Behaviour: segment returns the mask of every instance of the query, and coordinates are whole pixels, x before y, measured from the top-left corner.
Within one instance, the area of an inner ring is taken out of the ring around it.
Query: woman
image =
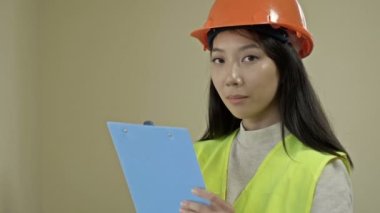
[[[210,51],[211,73],[208,128],[201,140],[194,145],[205,181],[207,189],[193,189],[195,194],[210,201],[210,205],[187,201],[181,203],[181,212],[255,212],[264,213],[289,212],[293,213],[304,212],[352,212],[352,192],[349,174],[353,162],[334,134],[310,83],[301,59],[309,55],[313,46],[311,35],[306,28],[302,10],[296,0],[216,0],[204,27],[191,33]]]

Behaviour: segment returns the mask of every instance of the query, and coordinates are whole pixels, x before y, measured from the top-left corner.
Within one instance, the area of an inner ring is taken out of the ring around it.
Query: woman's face
[[[213,43],[213,47],[211,51],[211,79],[221,99],[232,114],[236,117],[243,120],[244,128],[251,129],[263,128],[279,121],[280,117],[277,103],[275,99],[279,81],[279,74],[273,60],[269,58],[259,44],[249,37],[248,31],[244,33],[241,31],[223,31],[216,36]]]

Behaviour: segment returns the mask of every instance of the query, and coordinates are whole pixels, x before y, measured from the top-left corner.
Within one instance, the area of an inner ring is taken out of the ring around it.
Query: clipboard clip
[[[154,126],[154,125],[153,121],[149,120],[147,120],[143,122],[143,125],[146,126]],[[173,140],[174,136],[172,132],[168,132],[167,135],[170,140]],[[126,128],[125,127],[122,131],[125,133],[128,133],[128,129]]]
[[[143,122],[143,125],[150,126],[154,126],[154,125],[153,121],[149,120],[147,120]],[[125,128],[122,130],[124,133],[128,133],[128,130],[129,129]]]
[[[147,120],[143,122],[143,125],[150,126],[154,126],[154,122],[150,120]],[[174,136],[172,132],[168,132],[167,135],[170,140],[173,140]]]
[[[150,120],[147,120],[143,122],[143,125],[154,126],[154,122]]]

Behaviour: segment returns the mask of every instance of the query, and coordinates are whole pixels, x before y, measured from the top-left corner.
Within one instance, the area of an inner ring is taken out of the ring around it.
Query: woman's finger
[[[204,198],[208,200],[211,200],[215,195],[216,197],[216,195],[212,193],[207,191],[207,190],[199,188],[194,188],[192,191],[192,193],[200,197]]]
[[[181,201],[181,207],[180,212],[188,213],[189,212],[203,212],[203,209],[208,208],[204,205],[196,202],[187,201],[183,201],[182,203]]]
[[[230,205],[226,202],[213,193],[207,191],[203,189],[197,188],[192,190],[193,194],[194,194],[198,196],[206,199],[210,201],[211,206],[217,208],[226,209],[224,208],[232,209],[231,205]]]

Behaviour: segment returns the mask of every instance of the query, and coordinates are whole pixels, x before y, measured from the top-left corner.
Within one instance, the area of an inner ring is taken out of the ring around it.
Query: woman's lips
[[[249,96],[239,95],[229,95],[228,97],[227,95],[227,100],[232,104],[240,104],[245,101],[248,97]]]

